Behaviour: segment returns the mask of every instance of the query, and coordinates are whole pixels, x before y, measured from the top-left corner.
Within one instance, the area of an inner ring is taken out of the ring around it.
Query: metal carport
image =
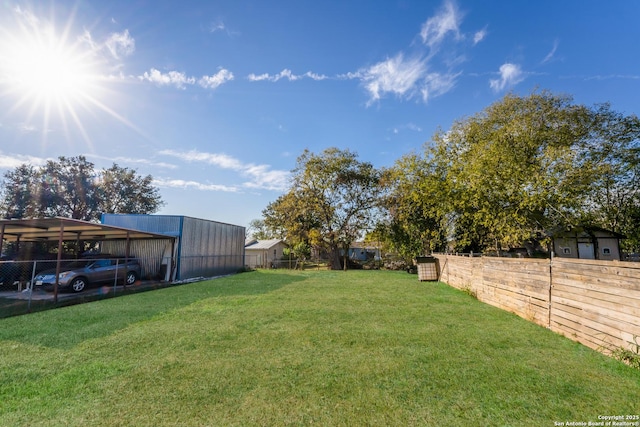
[[[30,219],[16,219],[0,220],[0,253],[2,253],[3,242],[40,242],[45,241],[58,242],[58,250],[56,268],[57,275],[59,275],[62,252],[62,241],[97,241],[120,240],[126,241],[126,253],[125,258],[129,258],[129,244],[130,240],[157,239],[172,240],[172,245],[176,243],[173,237],[161,234],[112,226],[80,220],[60,217],[52,218]],[[57,281],[54,290],[54,301],[57,303],[58,295]]]

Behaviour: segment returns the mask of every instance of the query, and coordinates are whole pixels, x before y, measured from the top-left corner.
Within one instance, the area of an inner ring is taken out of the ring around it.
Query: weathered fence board
[[[555,317],[550,329],[568,335],[577,329],[583,335],[582,340],[589,340],[592,348],[629,347],[636,336],[640,336],[640,264],[593,260],[573,260],[555,258],[552,265],[552,314],[564,310],[562,316]]]
[[[607,349],[606,345],[604,344],[605,340],[599,332],[595,330],[590,330],[578,323],[574,322],[567,318],[560,318],[561,322],[557,322],[558,317],[553,316],[550,329],[557,332],[558,327],[563,329],[560,334],[572,340],[599,351]],[[596,336],[600,337],[597,339],[593,338]]]
[[[624,313],[630,314],[636,317],[640,317],[640,306],[638,302],[640,298],[633,298],[632,296],[618,295],[582,287],[568,286],[560,283],[554,282],[553,293],[553,297],[563,296],[574,301],[583,306],[594,306],[598,308],[598,311],[604,314],[609,313],[616,315]]]
[[[625,280],[621,280],[614,278],[609,279],[593,278],[592,280],[584,281],[584,276],[576,272],[558,271],[554,270],[554,275],[553,280],[554,284],[563,283],[578,282],[580,286],[587,289],[596,290],[603,292],[615,293],[621,295],[629,295],[629,292],[639,291],[638,286],[639,279],[633,281]]]
[[[441,280],[456,288],[472,290],[481,301],[514,313],[597,350],[609,349],[613,347],[630,347],[636,337],[640,337],[640,263],[625,263],[613,261],[588,260],[557,258],[551,260],[452,256],[448,255],[437,255],[441,270]]]
[[[617,313],[616,317],[602,314],[597,305],[591,305],[583,304],[578,308],[572,301],[559,297],[554,302],[554,308],[552,316],[565,317],[590,327],[601,332],[609,335],[619,340],[619,335],[620,327],[624,325],[626,329],[630,334],[640,336],[640,326],[634,324],[636,318],[622,313]]]

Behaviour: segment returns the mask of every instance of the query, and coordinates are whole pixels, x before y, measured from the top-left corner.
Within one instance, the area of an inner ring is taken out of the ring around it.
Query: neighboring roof
[[[547,234],[551,237],[575,237],[582,234],[591,235],[595,233],[604,233],[609,235],[612,237],[620,239],[626,239],[625,235],[596,226],[578,226],[562,229],[560,228]]]
[[[63,241],[76,240],[94,241],[109,240],[142,239],[167,239],[171,236],[95,223],[74,219],[56,217],[52,218],[32,219],[18,219],[0,220],[0,237],[8,242],[19,241],[23,242],[46,241],[59,241],[61,236]]]
[[[352,242],[349,247],[352,249],[361,249],[374,250],[378,250],[379,248],[378,246],[372,243],[358,242]]]
[[[280,243],[287,245],[280,239],[273,239],[269,240],[251,240],[245,244],[245,249],[254,250],[267,250],[272,248]]]

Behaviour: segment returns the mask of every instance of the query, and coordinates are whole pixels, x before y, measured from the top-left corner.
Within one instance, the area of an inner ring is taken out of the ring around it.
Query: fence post
[[[33,289],[34,291],[35,277],[36,267],[37,261],[33,260],[31,279],[29,283],[27,284],[26,285],[29,292],[28,304],[27,309],[27,313],[31,312],[32,299]]]

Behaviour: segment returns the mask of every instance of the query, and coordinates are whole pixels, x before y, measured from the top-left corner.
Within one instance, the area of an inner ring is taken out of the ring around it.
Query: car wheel
[[[87,284],[87,280],[81,277],[79,277],[74,279],[71,283],[71,289],[75,292],[80,292],[86,288]]]
[[[136,273],[132,271],[130,272],[128,272],[126,278],[126,284],[128,285],[132,285],[136,282],[138,278]]]

